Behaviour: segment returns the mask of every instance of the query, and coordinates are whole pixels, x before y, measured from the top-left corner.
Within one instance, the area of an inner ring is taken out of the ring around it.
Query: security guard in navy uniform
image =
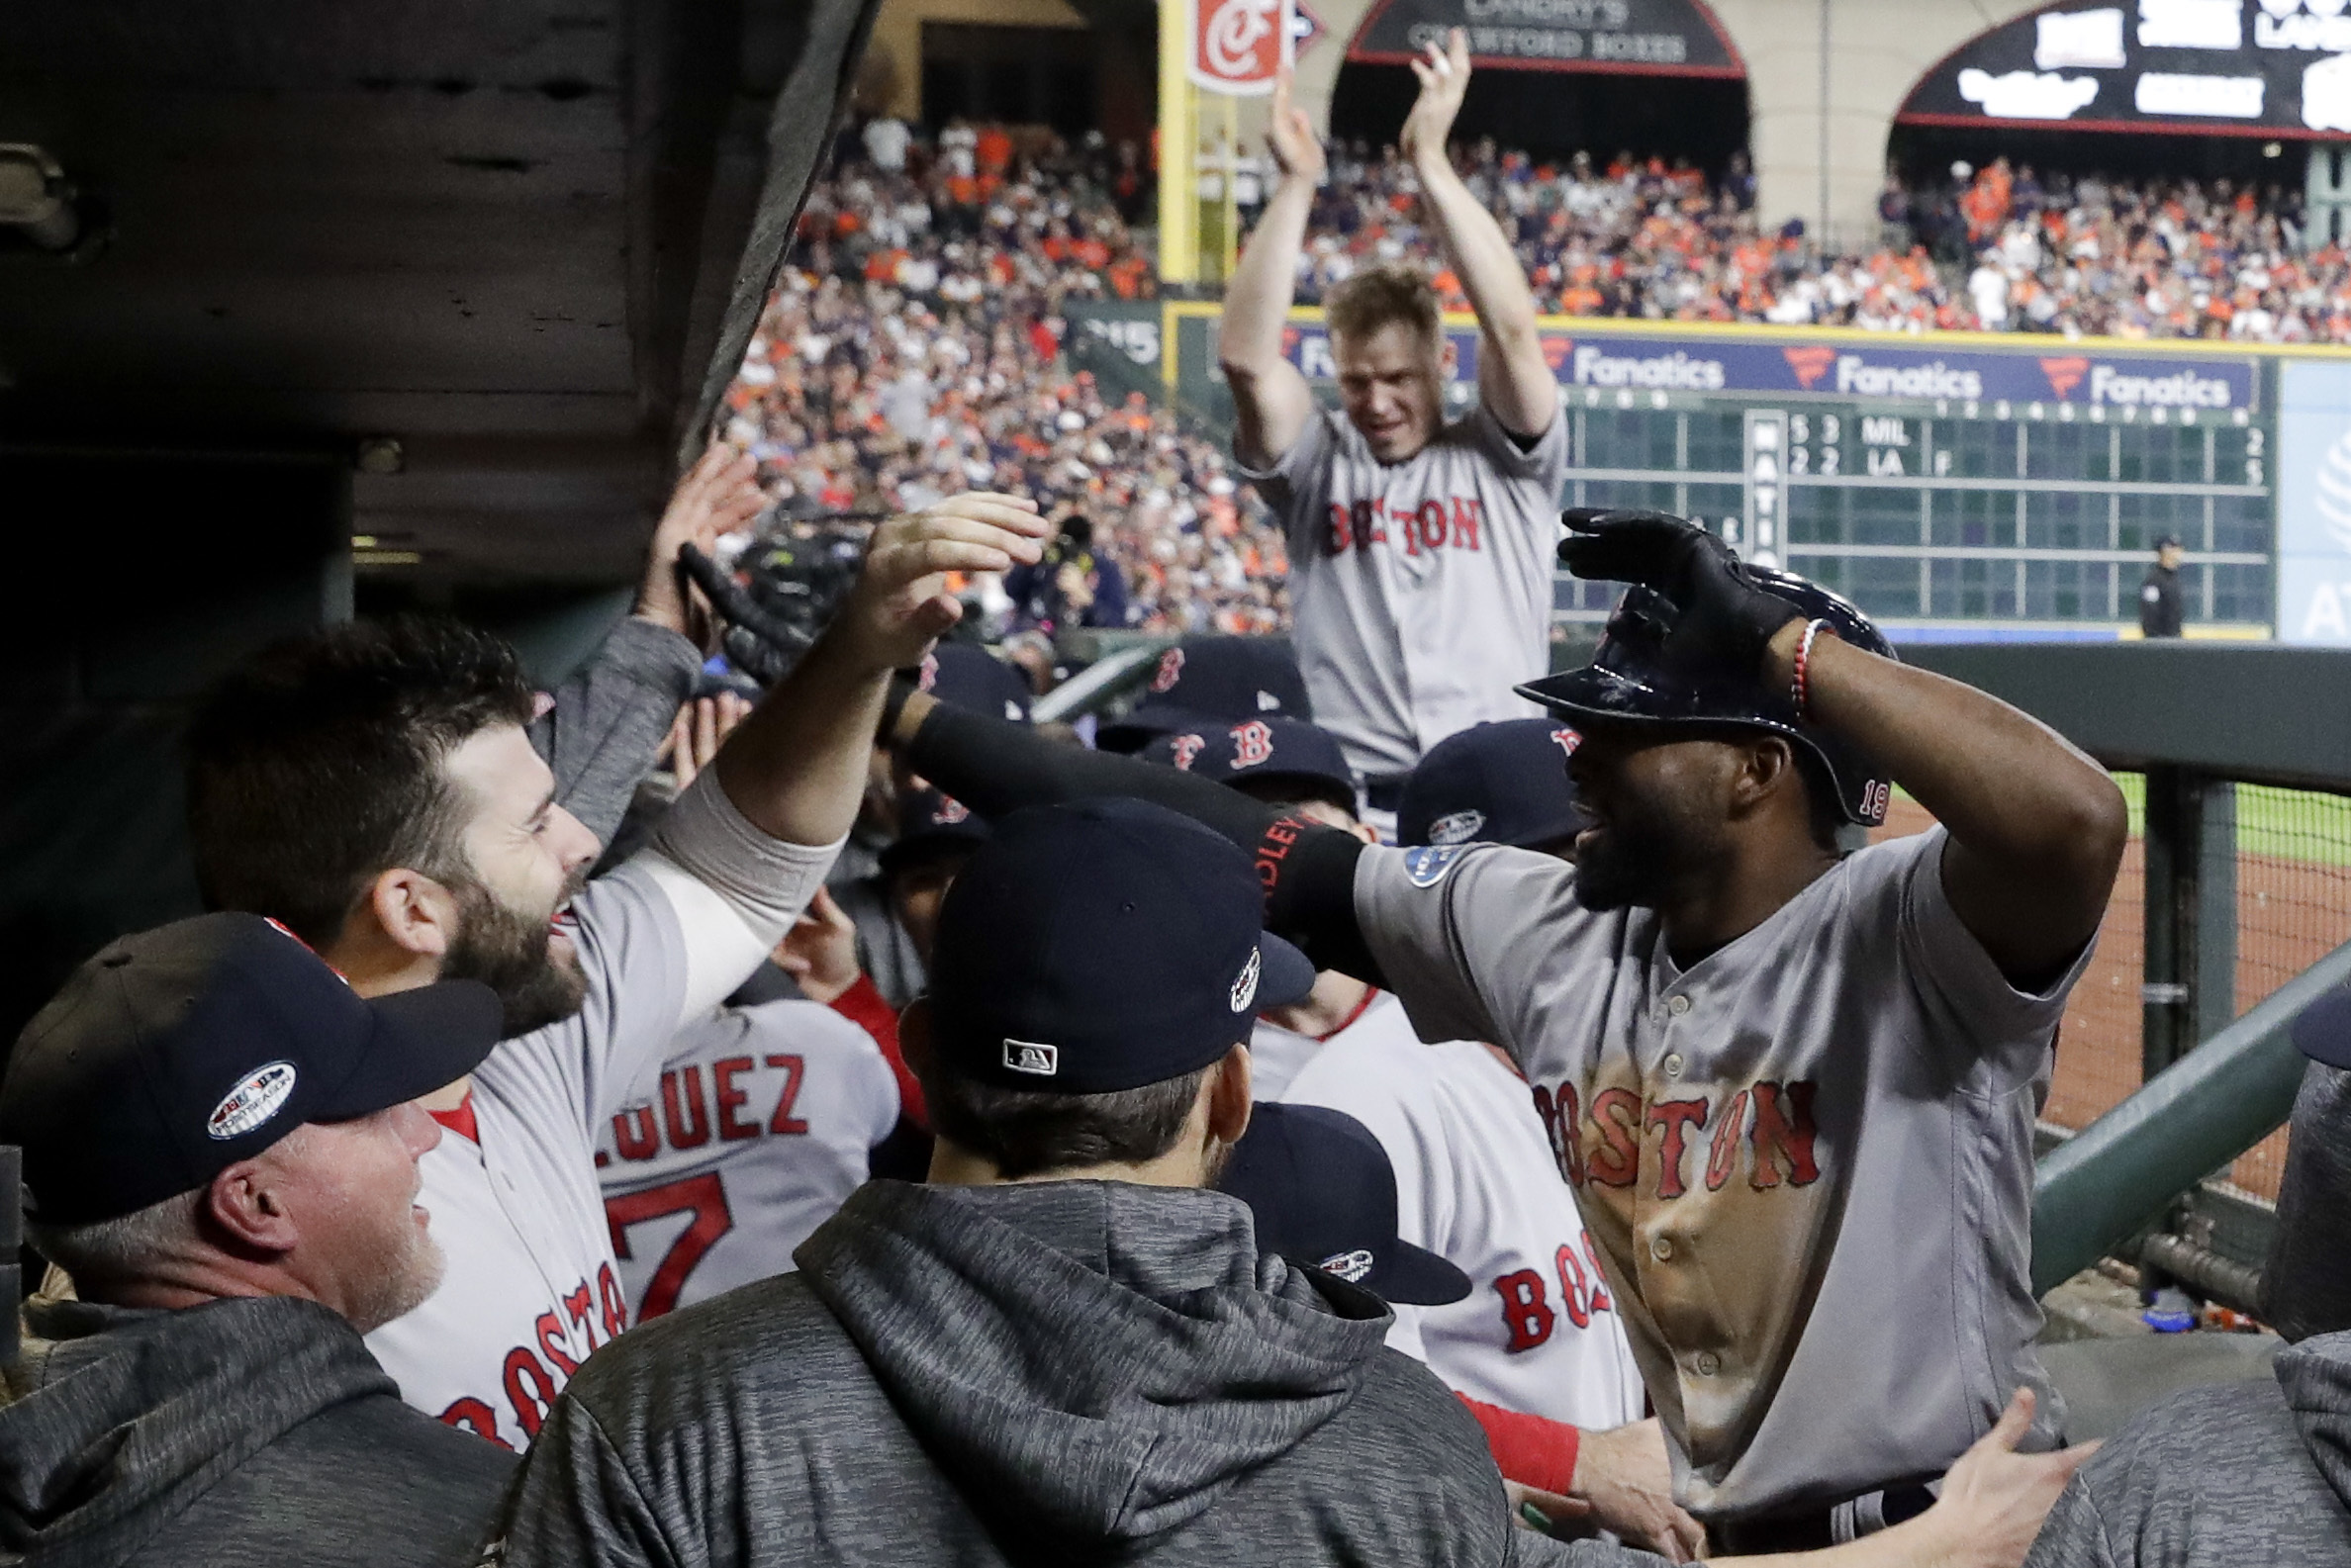
[[[2156,544],[2156,563],[2149,568],[2139,592],[2139,618],[2142,635],[2147,638],[2179,638],[2183,635],[2184,605],[2178,571],[2184,553],[2178,537],[2165,534]]]

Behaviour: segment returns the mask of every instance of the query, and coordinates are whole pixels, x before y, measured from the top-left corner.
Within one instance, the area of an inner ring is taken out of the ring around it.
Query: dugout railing
[[[2046,721],[2116,773],[2133,799],[2133,841],[2094,965],[2066,1017],[2034,1203],[2034,1283],[2042,1291],[2106,1255],[2118,1255],[2232,1308],[2255,1310],[2285,1152],[2283,1132],[2304,1068],[2286,1031],[2307,1001],[2351,976],[2351,650],[2140,641],[2108,645],[1944,645],[1905,648],[1906,659],[1984,689]]]

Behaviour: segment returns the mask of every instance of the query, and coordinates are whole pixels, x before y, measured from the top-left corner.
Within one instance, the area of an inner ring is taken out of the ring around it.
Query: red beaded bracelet
[[[1791,696],[1799,722],[1810,722],[1809,688],[1809,661],[1816,637],[1823,631],[1830,629],[1826,620],[1817,618],[1806,622],[1794,659]]]

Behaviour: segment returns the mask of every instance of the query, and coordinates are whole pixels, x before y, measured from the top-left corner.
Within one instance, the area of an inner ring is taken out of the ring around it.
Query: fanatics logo
[[[1473,808],[1453,813],[1435,820],[1429,827],[1429,836],[1432,844],[1440,846],[1459,845],[1471,841],[1483,826],[1486,818],[1482,812]]]
[[[1262,966],[1262,952],[1254,949],[1233,985],[1230,993],[1231,1009],[1236,1015],[1248,1012],[1259,988]]]
[[[1367,1275],[1375,1262],[1372,1254],[1367,1248],[1357,1248],[1325,1257],[1319,1265],[1321,1269],[1351,1283],[1358,1282]]]
[[[1051,1045],[1004,1039],[1002,1062],[1006,1069],[1031,1075],[1052,1076],[1058,1072],[1058,1048]]]
[[[215,1140],[230,1141],[265,1124],[284,1106],[295,1085],[298,1071],[291,1062],[278,1060],[255,1070],[235,1086],[214,1109],[207,1120],[207,1134]]]

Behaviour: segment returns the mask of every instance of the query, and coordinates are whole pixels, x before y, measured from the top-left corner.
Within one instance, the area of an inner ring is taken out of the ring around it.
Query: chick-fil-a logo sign
[[[1195,86],[1230,95],[1255,96],[1270,93],[1277,73],[1290,55],[1289,5],[1283,0],[1191,0],[1192,44],[1189,73]]]

